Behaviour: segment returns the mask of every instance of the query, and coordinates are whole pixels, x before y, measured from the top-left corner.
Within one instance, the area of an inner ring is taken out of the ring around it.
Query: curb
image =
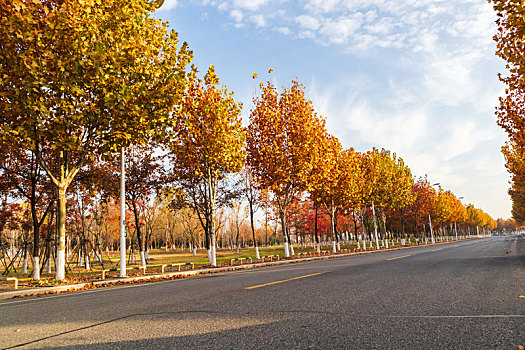
[[[177,279],[200,275],[251,269],[263,267],[276,266],[287,264],[324,260],[363,255],[393,251],[435,246],[460,242],[462,241],[449,241],[424,245],[417,245],[376,250],[370,250],[358,252],[335,254],[331,255],[292,259],[288,260],[281,260],[273,262],[269,262],[255,263],[243,265],[185,271],[151,275],[113,279],[52,287],[47,287],[18,290],[0,293],[0,300],[44,295],[78,291],[87,289],[91,289],[143,282],[163,280]],[[472,238],[463,241],[475,240],[480,238]]]

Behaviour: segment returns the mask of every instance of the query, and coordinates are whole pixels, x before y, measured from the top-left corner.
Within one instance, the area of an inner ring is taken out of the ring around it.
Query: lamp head
[[[153,6],[155,10],[159,8],[163,5],[164,1],[165,0],[148,0],[148,4]]]

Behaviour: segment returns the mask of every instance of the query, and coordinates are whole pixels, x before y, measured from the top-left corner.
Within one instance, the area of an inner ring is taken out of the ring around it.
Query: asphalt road
[[[514,349],[525,341],[525,237],[492,238],[421,248],[213,275],[187,279],[92,290],[27,299],[0,301],[0,348],[107,349],[340,349]]]

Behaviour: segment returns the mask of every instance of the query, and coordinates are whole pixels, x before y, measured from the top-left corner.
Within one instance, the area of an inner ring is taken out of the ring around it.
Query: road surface
[[[427,247],[219,274],[186,279],[107,288],[33,298],[0,301],[0,348],[55,349],[290,349],[514,349],[525,341],[525,238],[520,236],[492,238]]]

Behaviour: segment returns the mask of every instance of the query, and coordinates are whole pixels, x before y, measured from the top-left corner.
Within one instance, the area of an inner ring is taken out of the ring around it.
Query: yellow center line
[[[439,248],[441,249],[437,249],[430,251],[433,252],[439,251],[445,249],[443,248]]]
[[[405,256],[401,256],[387,259],[385,260],[392,260],[408,257],[412,255],[403,255]]]
[[[267,286],[276,284],[290,281],[304,278],[318,275],[326,273],[331,271],[324,271],[326,272],[321,272],[307,275],[301,276],[283,280],[271,282],[269,283],[258,285],[245,288],[244,289],[248,290]]]

